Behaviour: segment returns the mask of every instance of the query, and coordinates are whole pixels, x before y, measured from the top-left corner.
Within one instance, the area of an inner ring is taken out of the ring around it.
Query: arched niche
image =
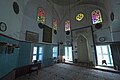
[[[81,34],[80,34],[77,40],[77,52],[78,58],[78,62],[88,62],[89,60],[88,53],[88,49],[87,42],[88,44],[87,39],[88,38],[84,38],[86,37],[84,36]]]

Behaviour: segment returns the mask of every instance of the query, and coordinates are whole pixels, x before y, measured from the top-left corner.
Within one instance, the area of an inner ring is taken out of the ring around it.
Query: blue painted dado
[[[0,78],[4,76],[11,71],[16,68],[24,66],[30,64],[30,55],[31,47],[31,43],[20,41],[9,38],[8,37],[0,36],[0,42],[6,42],[11,44],[15,44],[19,46],[19,48],[15,48],[13,53],[10,54],[6,53],[0,53]]]
[[[38,43],[40,44],[35,44],[34,47],[39,47],[37,48],[42,47],[43,48],[43,52],[42,56],[43,54],[42,61],[42,66],[44,67],[49,66],[53,64],[53,55],[52,57],[53,53],[53,46],[56,46],[52,44],[46,44],[40,43],[42,44]],[[39,54],[39,48],[37,53],[38,54]],[[38,56],[39,56],[40,55],[38,55]]]
[[[43,61],[43,66],[48,66],[52,65],[53,61],[52,60],[52,54],[53,56],[52,47],[53,49],[52,45],[48,44],[46,44],[44,48]]]
[[[19,46],[20,48],[19,52],[18,61],[17,67],[21,67],[27,65],[31,63],[30,57],[31,51],[31,43],[25,42],[19,42]]]
[[[55,45],[50,44],[46,44],[40,43],[42,44],[38,43],[38,45],[36,42],[36,44],[28,42],[23,41],[19,41],[5,36],[1,36],[0,34],[0,42],[5,42],[7,43],[14,44],[18,45],[19,48],[15,48],[13,53],[10,54],[6,53],[0,53],[0,78],[4,76],[10,72],[14,69],[20,67],[30,64],[31,64],[32,61],[33,47],[36,46],[39,48],[39,47],[43,47],[43,56],[42,63],[43,67],[49,66],[53,64],[53,57],[52,59],[53,55],[52,57],[53,53],[53,46]],[[36,52],[39,53],[39,52],[40,51]]]
[[[9,54],[4,52],[0,53],[0,78],[7,74],[8,73],[15,68],[16,68],[17,62],[18,60],[19,48],[15,48],[13,53]],[[18,41],[4,37],[5,36],[0,36],[0,42],[6,42],[11,44],[15,44],[18,45]]]

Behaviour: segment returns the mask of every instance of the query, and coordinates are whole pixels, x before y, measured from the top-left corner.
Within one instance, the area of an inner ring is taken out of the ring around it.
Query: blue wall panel
[[[36,44],[32,47],[36,47],[34,46],[39,47],[43,47],[43,61],[42,66],[45,67],[52,65],[53,63],[52,54],[53,56],[53,45],[51,44],[46,44],[40,43],[42,44],[38,43],[40,44]]]
[[[9,54],[4,52],[0,53],[0,79],[2,77],[8,73],[15,68],[16,68],[16,64],[18,59],[17,56],[18,58],[19,48],[15,48],[13,53]],[[15,44],[18,45],[18,41],[4,37],[5,36],[0,36],[0,42],[6,42],[11,44]]]
[[[19,52],[18,63],[18,67],[24,66],[29,64],[30,63],[30,59],[31,47],[31,43],[23,42],[19,42],[20,51]]]
[[[5,37],[0,35],[0,42],[5,42],[18,45],[19,47],[20,48],[15,48],[14,51],[15,52],[10,54],[6,53],[0,53],[0,78],[4,76],[8,73],[14,69],[18,67],[21,67],[27,65],[31,63],[30,57],[31,57],[32,52],[31,52],[34,46],[41,47],[43,47],[43,67],[45,66],[49,66],[53,64],[53,58],[52,60],[53,50],[53,45],[51,44],[45,44],[41,43],[43,44],[38,43],[40,44],[36,44],[32,45],[34,44],[32,43],[21,41],[16,40],[8,38],[9,37]]]
[[[52,45],[48,44],[46,44],[44,49],[43,60],[43,64],[44,66],[48,66],[52,65],[52,61],[53,63],[52,58],[53,53],[52,50]]]

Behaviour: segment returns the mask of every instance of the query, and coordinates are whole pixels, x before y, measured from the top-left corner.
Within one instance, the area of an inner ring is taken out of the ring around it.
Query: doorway
[[[64,58],[65,56],[65,61],[72,62],[73,60],[72,51],[72,47],[70,46],[65,46],[65,54]]]
[[[96,45],[97,57],[98,61],[98,65],[109,66],[113,66],[113,59],[111,53],[110,45],[98,45],[97,47]]]

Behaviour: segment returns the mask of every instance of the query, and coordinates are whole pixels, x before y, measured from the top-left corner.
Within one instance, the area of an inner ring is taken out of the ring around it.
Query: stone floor
[[[93,69],[89,69],[82,67],[72,65],[60,63],[61,64],[56,64],[52,66],[45,68],[44,68],[40,70],[39,69],[39,73],[37,76],[36,72],[35,72],[30,75],[25,75],[15,80],[120,80],[120,74],[113,73],[109,72],[102,71]]]

